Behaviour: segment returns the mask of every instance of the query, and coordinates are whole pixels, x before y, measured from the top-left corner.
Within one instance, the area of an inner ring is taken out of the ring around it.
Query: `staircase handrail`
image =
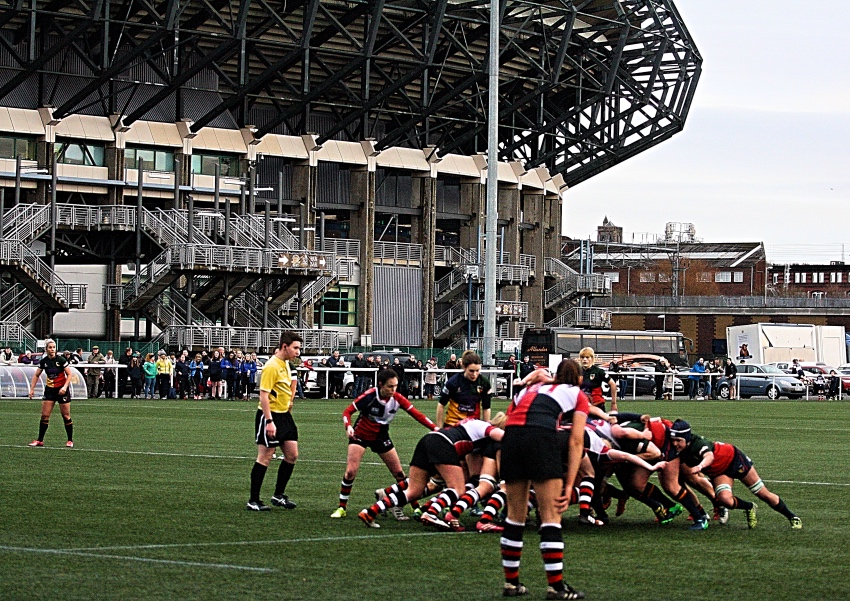
[[[35,234],[40,231],[50,222],[50,206],[24,203],[20,203],[7,212],[4,216],[3,238],[8,241],[14,240],[22,242],[30,242],[35,238]]]

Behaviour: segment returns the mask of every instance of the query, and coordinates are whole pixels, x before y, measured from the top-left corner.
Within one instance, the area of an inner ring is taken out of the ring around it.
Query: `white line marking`
[[[225,564],[170,560],[148,558],[116,555],[110,555],[71,549],[67,550],[59,549],[42,549],[6,546],[0,546],[0,551],[15,552],[52,554],[77,556],[95,558],[142,562],[197,567],[220,569],[228,569],[269,573],[277,571],[269,568],[263,568],[230,564]],[[130,550],[133,547],[125,547]]]
[[[784,483],[798,485],[806,485],[829,486],[850,486],[850,483],[840,483],[818,482],[795,481],[783,480],[764,480],[765,482],[778,483]]]
[[[350,540],[377,539],[418,537],[443,536],[449,533],[441,532],[422,532],[418,533],[404,533],[324,537],[246,541],[211,542],[203,543],[179,543],[99,547],[77,548],[62,550],[60,552],[89,552],[105,550],[111,551],[118,550],[138,550],[180,548],[214,547],[227,546],[270,545],[319,542],[337,542]]]

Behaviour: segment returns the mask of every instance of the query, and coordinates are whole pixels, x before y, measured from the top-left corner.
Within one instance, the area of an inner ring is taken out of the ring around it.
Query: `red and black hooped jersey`
[[[396,391],[389,399],[381,399],[376,388],[371,388],[359,396],[343,413],[343,421],[346,428],[351,424],[351,417],[356,412],[360,413],[354,425],[355,436],[362,440],[375,440],[382,429],[386,429],[397,413],[399,409],[403,409],[420,423],[431,430],[435,429],[435,424],[426,416],[416,409],[408,399]]]
[[[69,365],[69,361],[62,356],[57,354],[52,359],[45,355],[41,358],[38,367],[45,373],[46,379],[46,386],[52,388],[60,388],[65,385],[67,381],[67,377],[65,373],[65,368]]]
[[[577,387],[565,384],[548,384],[533,386],[523,389],[516,397],[509,409],[506,427],[517,426],[538,427],[556,431],[562,415],[567,421],[571,421],[572,413],[577,411],[586,415],[589,410],[589,400],[586,394]]]
[[[487,444],[489,440],[489,436],[495,427],[483,420],[468,418],[451,427],[447,427],[431,434],[435,435],[442,436],[452,443],[459,457],[463,457],[475,450],[483,449]]]

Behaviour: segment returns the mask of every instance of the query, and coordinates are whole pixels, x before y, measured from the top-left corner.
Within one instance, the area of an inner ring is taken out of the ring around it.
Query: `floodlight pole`
[[[484,288],[485,288],[483,317],[484,321],[483,360],[485,364],[492,364],[495,350],[496,326],[496,275],[498,244],[497,234],[498,212],[498,157],[497,153],[498,135],[498,106],[499,60],[500,4],[497,0],[491,0],[490,6],[489,37],[488,138],[486,197],[486,244]]]

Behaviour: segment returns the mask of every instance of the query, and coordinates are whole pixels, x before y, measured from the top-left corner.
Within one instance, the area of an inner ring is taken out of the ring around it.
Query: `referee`
[[[292,404],[297,376],[290,370],[289,361],[299,356],[302,339],[297,333],[286,331],[281,334],[279,346],[269,360],[262,368],[259,397],[260,401],[255,420],[255,427],[257,450],[257,457],[251,473],[250,497],[245,509],[253,511],[267,511],[271,509],[260,500],[260,493],[263,481],[276,447],[280,446],[283,452],[283,460],[280,465],[274,495],[270,500],[273,505],[287,509],[295,509],[297,505],[286,496],[285,490],[293,471],[298,455],[298,431],[291,414]]]

